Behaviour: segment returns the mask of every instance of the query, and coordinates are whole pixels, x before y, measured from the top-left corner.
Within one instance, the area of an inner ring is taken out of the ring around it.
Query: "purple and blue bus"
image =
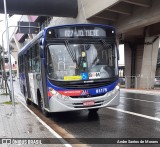
[[[59,112],[80,110],[87,109],[91,112],[96,112],[100,108],[111,106],[115,106],[119,104],[119,98],[120,100],[119,92],[120,92],[118,84],[118,50],[116,42],[116,33],[114,27],[97,24],[75,24],[73,25],[67,25],[51,27],[47,27],[36,36],[32,41],[22,48],[18,55],[19,69],[19,75],[21,92],[23,93],[27,104],[33,103],[37,104],[41,111],[46,115],[52,112]]]

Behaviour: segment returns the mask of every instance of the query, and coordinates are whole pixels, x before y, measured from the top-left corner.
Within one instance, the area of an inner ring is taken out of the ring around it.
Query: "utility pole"
[[[6,0],[3,0],[4,4],[5,19],[6,34],[7,48],[8,53],[9,65],[9,72],[10,76],[9,74],[10,78],[9,76],[10,80],[10,88],[12,103],[12,105],[15,106],[14,93],[13,84],[12,73],[12,69],[11,64],[12,66],[11,61],[11,57],[9,45],[9,37],[8,24],[7,11]]]

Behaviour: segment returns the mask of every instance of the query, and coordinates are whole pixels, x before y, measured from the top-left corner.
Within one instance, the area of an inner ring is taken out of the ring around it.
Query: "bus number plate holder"
[[[93,101],[85,101],[84,103],[83,101],[83,106],[92,106],[96,103]]]

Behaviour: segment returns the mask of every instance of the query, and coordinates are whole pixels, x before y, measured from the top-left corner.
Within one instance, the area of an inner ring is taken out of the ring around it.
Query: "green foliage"
[[[11,101],[7,101],[2,103],[3,104],[11,105],[13,103]],[[15,104],[18,104],[16,101]]]
[[[0,95],[9,95],[9,93],[3,93],[1,94]]]

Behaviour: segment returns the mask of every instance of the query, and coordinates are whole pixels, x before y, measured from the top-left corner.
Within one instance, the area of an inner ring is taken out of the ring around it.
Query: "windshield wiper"
[[[76,62],[75,56],[70,46],[68,41],[66,39],[65,41],[65,45],[69,54],[71,57],[74,63],[75,62]]]
[[[110,46],[110,44],[108,45],[104,40],[100,39],[100,40],[102,43],[106,48],[107,50]]]
[[[107,45],[107,44],[104,40],[100,39],[100,40],[104,46],[108,49],[109,49],[109,45]],[[116,43],[115,44],[117,53],[117,57],[119,61],[119,51]]]

